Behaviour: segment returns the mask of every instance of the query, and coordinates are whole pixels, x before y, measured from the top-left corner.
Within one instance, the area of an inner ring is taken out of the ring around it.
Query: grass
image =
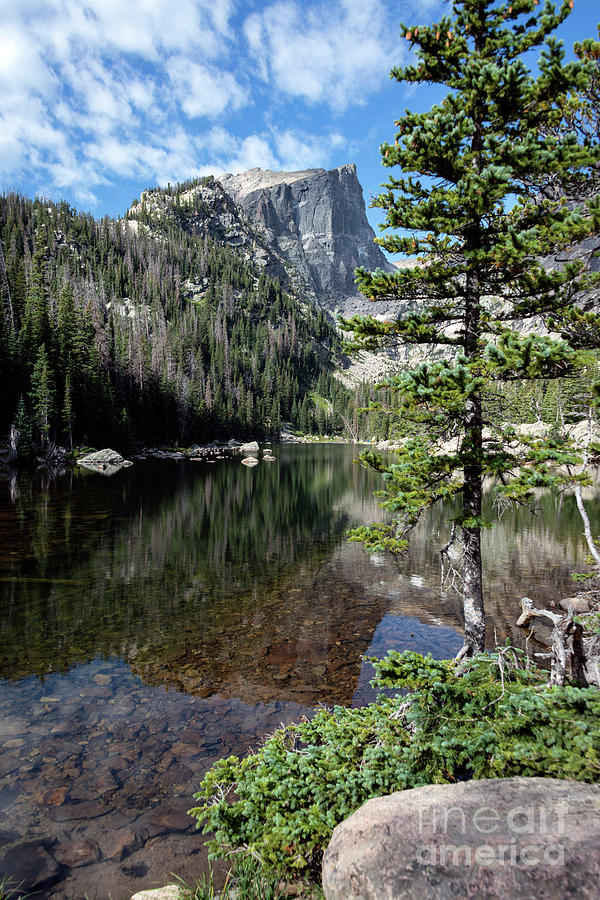
[[[236,859],[228,873],[223,888],[217,889],[214,884],[214,878],[212,868],[193,885],[189,885],[181,879],[177,879],[180,886],[180,900],[284,900],[284,894],[281,889],[281,882],[279,877],[265,874],[260,863],[248,857],[241,857]]]
[[[11,876],[2,876],[0,879],[0,900],[23,900],[34,895],[28,894],[19,893],[20,883],[15,886],[11,884],[12,880]]]

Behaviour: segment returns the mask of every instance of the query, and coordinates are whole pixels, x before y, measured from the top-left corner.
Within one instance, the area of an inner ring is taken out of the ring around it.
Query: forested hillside
[[[130,451],[138,443],[188,444],[222,438],[278,436],[282,420],[307,430],[344,428],[337,413],[353,405],[349,392],[331,376],[333,359],[341,347],[335,330],[319,309],[282,291],[280,283],[231,246],[195,229],[186,229],[180,215],[153,224],[144,208],[126,220],[96,220],[68,206],[9,193],[0,198],[0,231],[6,266],[0,336],[0,432],[6,433],[15,422],[24,442],[107,445]],[[197,223],[204,209],[191,210]]]

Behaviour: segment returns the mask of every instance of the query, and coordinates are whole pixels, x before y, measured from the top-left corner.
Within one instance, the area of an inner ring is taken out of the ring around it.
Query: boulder
[[[600,443],[600,430],[595,422],[591,426],[586,418],[577,423],[567,425],[566,428],[567,433],[575,442],[578,447],[586,446],[590,440],[596,443]]]
[[[178,460],[185,459],[185,454],[180,451],[176,451],[157,449],[155,450],[149,451],[149,455],[157,459],[169,459]]]
[[[77,461],[79,465],[96,465],[107,464],[118,465],[124,461],[123,455],[109,448],[106,448],[102,450],[93,452],[85,456],[81,457]]]
[[[172,884],[156,889],[143,890],[131,896],[131,900],[179,900],[180,896],[180,886],[176,884]]]
[[[550,426],[549,424],[540,421],[533,423],[521,423],[515,426],[514,426],[518,433],[526,438],[533,439],[541,439],[545,438],[550,430]]]
[[[240,446],[240,451],[243,453],[259,453],[259,445],[257,441],[253,441],[251,442],[245,443]]]
[[[148,831],[142,828],[136,828],[127,827],[113,832],[109,843],[104,848],[103,854],[106,859],[115,860],[120,862],[145,843],[148,837]]]
[[[91,453],[77,460],[78,465],[93,471],[108,475],[114,474],[123,468],[130,467],[134,463],[123,458],[121,454],[109,448]]]
[[[550,647],[552,644],[553,627],[548,619],[537,616],[527,622],[526,627],[532,638],[544,647]]]
[[[576,596],[562,599],[559,603],[560,608],[567,612],[572,607],[575,614],[581,614],[588,613],[591,607],[590,600],[586,595]]]
[[[519,777],[466,782],[450,785],[430,785],[370,800],[335,829],[323,861],[323,887],[327,900],[404,900],[509,897],[514,900],[581,898],[597,898],[600,879],[600,785],[541,778]]]

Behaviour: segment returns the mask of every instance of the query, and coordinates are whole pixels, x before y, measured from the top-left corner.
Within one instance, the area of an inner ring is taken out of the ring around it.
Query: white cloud
[[[34,175],[39,189],[49,184],[59,188],[80,186],[80,193],[90,196],[94,186],[105,183],[112,176],[159,178],[189,175],[199,163],[196,150],[179,125],[182,118],[211,117],[239,107],[247,98],[233,71],[226,70],[231,46],[232,0],[179,0],[175,5],[159,0],[23,0],[0,0],[0,173],[7,179],[27,173]],[[175,136],[181,145],[173,149]]]
[[[340,152],[346,145],[346,139],[340,134],[313,135],[291,130],[283,130],[271,129],[260,134],[252,134],[240,141],[223,129],[215,128],[207,136],[205,147],[214,162],[208,167],[211,172],[230,172],[236,174],[255,167],[267,169],[292,171],[328,165],[332,152]]]
[[[386,78],[392,63],[398,62],[397,22],[391,18],[383,0],[336,0],[308,5],[292,0],[278,0],[250,16],[245,23],[245,37],[262,79],[274,82],[279,89],[290,95],[303,98],[311,102],[323,102],[340,111],[352,104],[363,102],[370,92],[380,86],[382,79]]]
[[[201,116],[215,116],[228,109],[233,110],[238,109],[247,99],[247,95],[230,72],[221,72],[193,62],[183,56],[171,57],[166,66],[176,98],[183,112],[190,118]]]
[[[397,22],[389,17],[392,0],[277,0],[266,5],[247,0],[122,0],[0,0],[0,175],[5,183],[26,182],[31,190],[53,195],[67,190],[80,201],[93,204],[97,189],[126,178],[154,184],[180,180],[205,171],[238,171],[255,166],[292,169],[334,164],[347,149],[346,139],[326,122],[312,122],[306,104],[323,103],[339,111],[362,101],[386,80],[391,61],[398,62]],[[300,116],[290,118],[290,96],[299,105]]]
[[[409,7],[412,15],[420,14],[422,20],[430,20],[432,12],[448,12],[445,0],[411,0]],[[444,5],[447,9],[444,10]]]
[[[32,91],[48,94],[52,93],[59,85],[54,73],[42,58],[35,40],[29,34],[15,26],[9,24],[3,26],[0,32],[0,86],[1,96],[8,101],[27,94]]]
[[[121,177],[136,177],[141,171],[154,182],[161,184],[181,180],[196,174],[198,169],[198,156],[196,144],[182,129],[178,128],[160,144],[143,141],[133,138],[122,140],[108,135],[95,143],[90,143],[86,148],[86,157],[89,163],[103,165],[112,173]]]
[[[250,135],[240,142],[233,140],[230,145],[236,149],[233,155],[225,158],[221,164],[216,167],[222,170],[235,173],[242,172],[255,167],[278,169],[278,159],[267,138],[263,135]]]
[[[274,137],[279,165],[285,170],[301,170],[307,168],[323,166],[327,164],[333,151],[340,153],[347,143],[345,138],[336,132],[323,136],[301,134],[297,132],[287,130],[282,132],[275,131]]]
[[[232,3],[228,0],[179,0],[171,5],[161,0],[112,0],[40,0],[24,3],[13,4],[20,12],[19,21],[27,20],[28,27],[43,43],[51,46],[56,57],[63,57],[76,51],[77,47],[99,46],[107,53],[126,53],[156,61],[166,52],[186,50],[195,51],[201,48],[204,57],[215,57],[222,51],[222,39],[228,35]]]
[[[145,82],[134,77],[130,81],[128,87],[128,94],[131,102],[136,108],[148,113],[156,102],[156,94],[155,85],[152,79],[148,78]]]

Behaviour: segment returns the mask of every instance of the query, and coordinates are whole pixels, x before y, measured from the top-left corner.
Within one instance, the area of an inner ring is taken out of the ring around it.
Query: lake
[[[275,445],[276,461],[247,469],[237,457],[197,462],[141,461],[109,478],[80,469],[52,478],[39,471],[0,483],[0,872],[52,899],[124,900],[136,891],[173,881],[171,872],[191,879],[207,864],[202,840],[186,813],[203,772],[220,756],[243,753],[283,722],[295,721],[319,703],[355,705],[370,701],[372,669],[361,657],[406,648],[450,658],[461,646],[460,598],[440,592],[439,547],[447,540],[449,510],[432,510],[414,532],[410,551],[400,559],[369,555],[346,539],[347,528],[381,518],[373,492],[380,482],[353,462],[358,452],[352,445]],[[522,647],[524,634],[514,626],[523,594],[540,603],[574,593],[570,572],[582,567],[586,551],[574,497],[548,493],[539,498],[535,516],[523,508],[488,511],[498,521],[484,536],[488,646],[507,637]],[[599,531],[597,490],[586,490],[594,533]]]

